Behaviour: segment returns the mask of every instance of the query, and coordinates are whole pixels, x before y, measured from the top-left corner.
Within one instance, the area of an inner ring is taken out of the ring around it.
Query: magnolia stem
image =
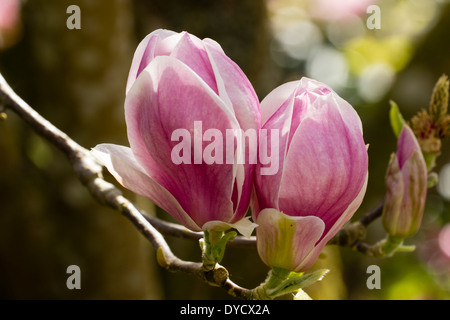
[[[264,300],[269,300],[274,298],[270,296],[270,291],[278,287],[282,282],[288,278],[290,271],[284,269],[278,268],[272,268],[269,272],[266,281],[259,286],[253,289],[253,294],[257,299]]]
[[[202,255],[203,269],[206,271],[210,271],[214,269],[218,261],[217,260],[213,253],[213,249],[214,245],[218,242],[223,235],[223,232],[211,231],[204,231],[204,237],[200,240],[200,244],[202,251]]]
[[[403,245],[403,238],[394,237],[387,234],[386,238],[372,245],[367,244],[362,242],[358,242],[354,245],[354,249],[362,253],[366,256],[370,257],[383,258],[392,256],[395,252],[411,252],[415,250],[415,246],[407,245]]]
[[[204,237],[204,232],[196,232],[189,230],[183,226],[179,224],[173,223],[163,220],[151,215],[147,214],[141,210],[142,215],[160,232],[165,235],[181,238],[195,240],[197,241]],[[243,248],[256,248],[256,237],[252,236],[249,238],[242,236],[237,235],[233,240],[229,240],[227,244],[231,246]]]
[[[367,214],[361,218],[360,218],[359,222],[365,227],[366,227],[374,221],[380,217],[381,217],[385,201],[384,198],[378,205],[377,207],[376,207],[371,211]]]

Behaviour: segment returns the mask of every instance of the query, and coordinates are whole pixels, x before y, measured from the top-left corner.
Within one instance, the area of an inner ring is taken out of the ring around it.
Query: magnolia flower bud
[[[131,66],[126,90],[125,115],[130,148],[109,144],[100,144],[92,150],[99,160],[123,186],[150,199],[189,229],[196,231],[205,230],[223,230],[234,227],[249,237],[255,225],[243,218],[249,205],[252,183],[254,164],[202,162],[202,156],[211,145],[205,142],[213,140],[211,144],[219,144],[218,135],[224,137],[227,130],[260,130],[259,102],[252,86],[242,71],[223,51],[219,44],[209,39],[202,40],[185,32],[179,33],[166,30],[157,30],[146,37],[138,46]],[[187,134],[181,142],[179,132]],[[204,137],[211,133],[219,133],[213,137]],[[173,154],[184,153],[174,160]],[[215,157],[222,161],[222,157],[216,153]]]
[[[280,130],[279,148],[271,148],[264,139],[260,140],[260,147],[269,150],[279,150],[279,172],[274,175],[258,175],[260,163],[257,167],[255,177],[256,200],[253,205],[253,217],[257,225],[257,246],[260,257],[269,267],[276,267],[298,272],[302,272],[312,265],[325,245],[352,216],[361,203],[366,190],[368,171],[368,154],[363,138],[361,121],[354,108],[324,84],[303,77],[301,80],[284,84],[273,91],[260,103],[264,130]]]
[[[413,132],[408,125],[404,125],[398,139],[397,146],[397,152],[391,156],[386,175],[386,184],[387,192],[382,217],[384,227],[391,236],[400,237],[402,238],[414,235],[420,227],[424,209],[427,191],[427,167],[421,149]]]

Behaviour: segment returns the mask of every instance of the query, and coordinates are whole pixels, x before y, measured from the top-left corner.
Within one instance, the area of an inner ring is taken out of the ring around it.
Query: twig
[[[384,198],[379,204],[379,205],[366,215],[361,218],[360,218],[359,222],[365,227],[367,227],[367,226],[378,218],[381,217],[385,201]]]
[[[243,299],[248,300],[249,300],[253,299],[254,293],[254,291],[249,289],[243,288],[235,284],[229,279],[223,284],[224,289],[228,292],[228,294],[234,297]]]
[[[349,224],[343,227],[328,243],[330,245],[336,245],[352,247],[354,249],[364,254],[368,253],[367,252],[367,245],[361,242],[366,236],[366,230],[367,226],[373,222],[381,216],[384,205],[384,199],[375,208],[357,221]]]
[[[228,271],[220,265],[208,272],[204,271],[200,262],[193,262],[181,260],[173,254],[163,235],[151,224],[153,223],[160,229],[177,236],[194,237],[199,238],[200,234],[191,232],[173,224],[163,223],[158,219],[141,213],[130,200],[123,196],[121,191],[112,184],[104,180],[102,172],[103,168],[93,157],[88,150],[81,146],[43,117],[32,108],[12,90],[0,73],[0,114],[9,108],[25,121],[39,134],[63,152],[68,158],[77,176],[96,200],[120,212],[129,219],[141,234],[150,241],[157,251],[157,260],[161,266],[171,271],[179,271],[194,274],[211,285],[216,286],[222,286],[231,294],[236,297],[249,298],[245,293],[250,291],[236,285],[228,279]],[[244,243],[246,241],[237,241]]]
[[[150,215],[140,211],[147,221],[148,221],[160,232],[165,235],[173,236],[175,237],[194,240],[198,240],[202,238],[204,234],[201,232],[196,232],[189,230],[183,226],[178,224],[169,222]],[[243,236],[237,236],[232,240],[227,242],[227,245],[238,247],[247,248],[252,248],[256,247],[256,237],[254,236],[247,238]]]

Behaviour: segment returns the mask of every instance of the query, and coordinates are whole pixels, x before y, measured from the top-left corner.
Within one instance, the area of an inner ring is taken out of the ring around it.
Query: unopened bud
[[[411,129],[406,124],[402,130],[398,139],[397,152],[391,156],[386,176],[386,188],[387,188],[385,205],[383,209],[383,224],[386,230],[391,236],[400,237],[406,237],[411,236],[416,233],[420,226],[423,214],[425,204],[427,189],[427,167],[419,145]]]

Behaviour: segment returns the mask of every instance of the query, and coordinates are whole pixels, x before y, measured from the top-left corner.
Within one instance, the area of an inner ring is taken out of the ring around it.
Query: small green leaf
[[[430,188],[431,188],[437,185],[438,181],[438,174],[435,172],[430,172],[429,174],[428,172],[427,183],[427,187]]]
[[[423,153],[424,158],[427,168],[427,170],[430,171],[436,166],[436,160],[440,153],[424,152]]]
[[[304,288],[318,281],[320,281],[329,270],[327,269],[320,269],[314,271],[310,273],[300,275],[296,277],[292,277],[292,274],[277,287],[267,292],[269,296],[273,298],[286,294],[296,292],[300,289]]]
[[[391,108],[389,114],[391,126],[396,137],[398,137],[403,127],[403,126],[406,122],[401,114],[398,106],[395,102],[391,100],[390,102]]]
[[[224,255],[227,242],[232,240],[237,236],[237,232],[233,231],[229,231],[223,235],[223,237],[212,246],[211,251],[212,255],[217,263],[222,261]]]

